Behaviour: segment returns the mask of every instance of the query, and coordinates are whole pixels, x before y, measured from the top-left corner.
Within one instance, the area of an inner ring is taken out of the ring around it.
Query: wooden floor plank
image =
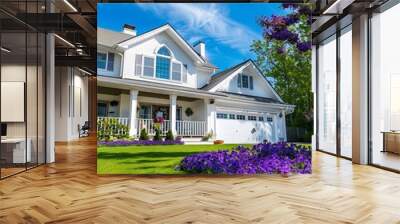
[[[276,175],[271,176],[261,175],[254,176],[216,177],[195,176],[191,177],[143,177],[122,175],[110,176],[97,176],[96,171],[96,142],[94,138],[85,139],[67,144],[58,144],[56,148],[56,163],[43,166],[0,181],[0,223],[179,223],[400,223],[400,175],[368,166],[353,165],[351,162],[318,152],[313,152],[313,175],[298,175],[287,178]]]

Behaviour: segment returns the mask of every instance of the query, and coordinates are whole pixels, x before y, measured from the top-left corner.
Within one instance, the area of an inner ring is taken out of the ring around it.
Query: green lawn
[[[195,153],[210,151],[214,151],[222,149],[231,149],[237,146],[236,144],[226,144],[224,145],[171,145],[149,146],[134,146],[112,147],[98,147],[97,152],[97,170],[98,174],[178,174],[183,172],[174,170],[183,157]]]

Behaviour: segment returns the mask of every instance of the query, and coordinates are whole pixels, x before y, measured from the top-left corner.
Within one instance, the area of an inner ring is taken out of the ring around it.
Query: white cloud
[[[216,4],[138,4],[145,10],[150,10],[159,16],[164,17],[180,31],[184,36],[189,37],[189,41],[211,38],[234,49],[236,49],[243,53],[249,53],[249,47],[254,39],[259,39],[260,35],[254,32],[248,27],[230,18],[228,9]]]

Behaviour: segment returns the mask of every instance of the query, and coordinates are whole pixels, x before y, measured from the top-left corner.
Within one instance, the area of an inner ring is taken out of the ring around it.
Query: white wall
[[[188,68],[187,83],[176,82],[165,80],[156,79],[157,82],[162,82],[171,84],[178,85],[186,86],[194,88],[200,88],[204,84],[204,80],[207,80],[212,72],[212,70],[208,71],[199,71],[196,67],[194,62],[189,55],[184,52],[166,33],[161,33],[153,37],[138,44],[132,46],[124,52],[124,57],[123,78],[133,78],[138,79],[153,80],[150,78],[144,78],[133,75],[135,74],[134,64],[135,60],[135,55],[155,56],[156,50],[162,45],[166,45],[172,52],[175,59],[183,64],[187,64]]]
[[[56,84],[55,99],[55,140],[58,141],[67,141],[79,138],[78,125],[83,125],[85,121],[88,121],[88,79],[79,70],[69,67],[56,67],[56,79],[55,86]]]

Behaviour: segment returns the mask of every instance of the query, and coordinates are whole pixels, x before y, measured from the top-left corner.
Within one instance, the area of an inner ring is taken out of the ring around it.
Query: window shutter
[[[114,69],[114,53],[108,53],[107,69],[109,71],[113,71]]]
[[[135,75],[140,76],[142,75],[142,66],[143,56],[141,55],[136,55],[135,60]]]
[[[188,74],[187,68],[187,64],[185,64],[183,65],[182,74],[182,81],[185,83],[187,83],[187,72]]]
[[[249,76],[250,88],[252,91],[253,89],[253,77],[251,76]]]
[[[238,80],[237,78],[238,82],[237,85],[238,83],[238,88],[241,88],[241,85],[242,77],[240,73],[238,76]]]

